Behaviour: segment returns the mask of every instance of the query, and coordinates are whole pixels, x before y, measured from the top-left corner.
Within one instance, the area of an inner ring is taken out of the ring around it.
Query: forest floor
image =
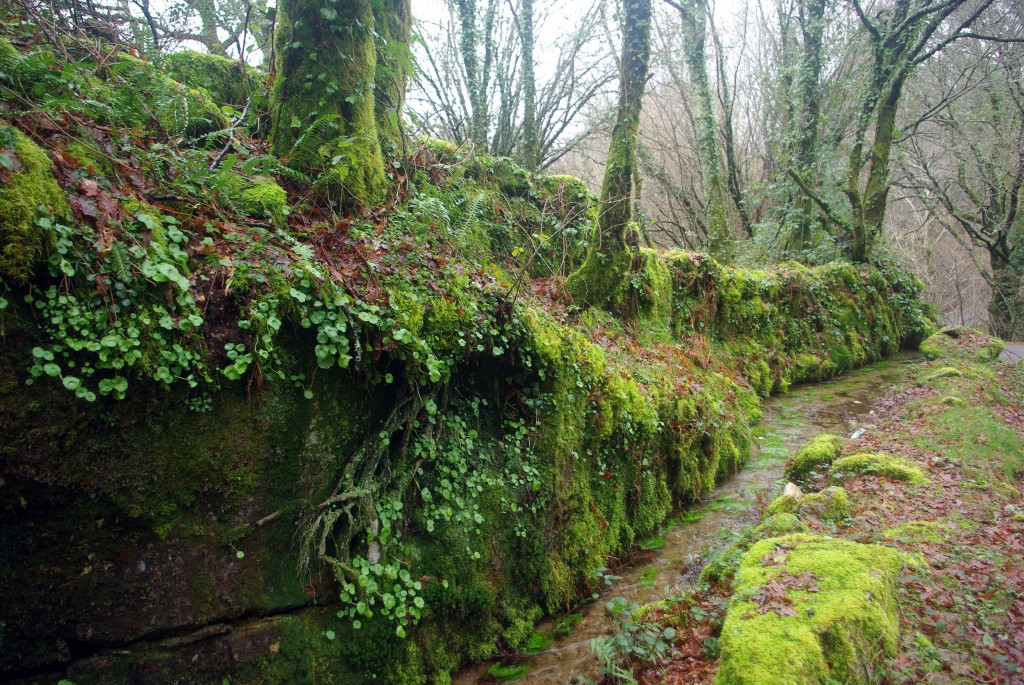
[[[833,522],[801,514],[800,528],[822,537],[883,545],[903,552],[902,570],[895,579],[899,637],[894,649],[862,644],[863,652],[878,647],[877,654],[860,655],[861,672],[854,675],[853,682],[911,683],[1024,682],[1024,503],[1021,484],[1024,473],[1024,373],[1019,367],[989,360],[985,341],[969,336],[943,341],[942,357],[909,369],[876,405],[872,425],[859,438],[842,442],[841,454],[883,453],[897,457],[904,465],[919,468],[928,479],[901,480],[883,475],[882,467],[840,477],[850,501],[849,514]],[[676,634],[666,657],[657,664],[635,659],[631,665],[639,683],[747,682],[726,674],[721,660],[730,658],[720,636],[735,585],[731,578],[753,562],[738,555],[761,538],[771,538],[770,525],[753,529],[716,563],[727,567],[719,582],[706,582],[681,597],[653,606],[642,620],[672,627]],[[805,619],[792,608],[828,581],[819,576],[804,584],[784,581],[765,584],[755,596],[759,613],[774,612],[788,631]],[[800,483],[805,493],[839,482],[834,468],[824,464]],[[825,633],[819,633],[827,669],[831,669]],[[779,682],[795,682],[778,673]]]

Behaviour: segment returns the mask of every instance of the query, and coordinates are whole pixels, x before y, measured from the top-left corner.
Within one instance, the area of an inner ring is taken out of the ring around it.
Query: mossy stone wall
[[[713,365],[696,369],[685,390],[664,384],[665,370],[649,369],[651,379],[609,357],[584,334],[525,304],[507,321],[514,340],[508,353],[469,355],[451,375],[450,392],[465,399],[446,410],[479,429],[481,450],[502,440],[501,421],[529,407],[528,456],[537,473],[532,486],[507,482],[508,462],[483,458],[469,475],[492,479],[478,500],[479,524],[469,528],[450,522],[427,526],[426,502],[415,490],[406,497],[405,542],[410,573],[424,581],[425,618],[402,640],[386,620],[369,619],[359,628],[312,605],[332,603],[337,593],[323,569],[300,572],[296,531],[331,491],[347,461],[386,413],[395,391],[371,365],[359,373],[336,371],[319,376],[313,401],[283,382],[258,388],[230,385],[216,397],[210,414],[190,414],[176,397],[151,388],[127,401],[86,407],[57,386],[21,384],[33,334],[30,323],[10,335],[0,399],[0,430],[14,437],[3,446],[3,529],[4,669],[12,672],[51,665],[80,682],[164,682],[181,657],[181,644],[202,636],[208,658],[199,669],[210,678],[260,674],[267,682],[443,682],[460,663],[524,644],[539,617],[565,609],[600,586],[594,571],[654,533],[673,506],[694,500],[742,465],[749,447],[749,425],[759,414],[758,394],[799,379],[800,354],[822,360],[816,378],[897,349],[901,342],[919,335],[914,318],[893,304],[893,284],[864,269],[751,273],[702,269],[696,256],[674,256],[664,264],[670,278],[672,308],[655,289],[650,296],[663,324],[716,339]],[[817,288],[845,283],[820,310],[819,322],[853,322],[851,333],[786,318]],[[391,300],[415,329],[424,309],[417,299],[396,291]],[[288,345],[296,372],[313,363],[301,336]],[[723,281],[701,294],[687,279],[709,272]],[[863,352],[826,365],[827,355],[855,342]],[[764,385],[733,369],[764,364]],[[475,417],[468,407],[473,396],[494,407]],[[104,651],[105,646],[138,642],[126,651]],[[748,288],[763,300],[729,293]]]

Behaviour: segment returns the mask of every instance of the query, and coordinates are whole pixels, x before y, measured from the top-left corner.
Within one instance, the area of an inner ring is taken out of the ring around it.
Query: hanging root
[[[361,448],[345,466],[339,481],[329,497],[317,505],[301,524],[297,534],[300,542],[299,567],[300,578],[309,579],[313,565],[325,564],[339,582],[353,582],[358,574],[350,563],[354,546],[361,537],[370,537],[367,533],[377,534],[378,521],[376,503],[383,498],[402,499],[417,469],[406,464],[408,449],[413,433],[413,423],[427,402],[436,395],[436,391],[420,397],[416,387],[411,387],[396,403],[381,428],[369,435]],[[371,563],[377,563],[385,551],[375,542],[368,542],[366,554]],[[427,436],[433,426],[427,426]]]

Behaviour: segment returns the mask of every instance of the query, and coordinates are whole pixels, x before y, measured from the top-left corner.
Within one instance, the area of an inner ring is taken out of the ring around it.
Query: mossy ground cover
[[[227,115],[199,91],[185,89],[156,65],[128,56],[85,54],[68,65],[14,33],[19,49],[0,41],[14,145],[2,150],[44,187],[37,207],[18,206],[15,227],[28,225],[32,243],[0,284],[0,327],[5,345],[0,403],[3,538],[1,671],[61,668],[84,682],[118,678],[167,683],[180,655],[160,637],[250,616],[275,615],[326,601],[331,610],[246,626],[256,633],[244,660],[225,659],[229,637],[209,637],[197,679],[258,678],[265,682],[444,682],[459,664],[530,644],[537,619],[564,611],[597,589],[594,571],[652,537],[673,507],[698,499],[744,463],[761,396],[881,358],[929,328],[915,297],[920,285],[898,270],[835,265],[751,271],[722,266],[700,255],[639,252],[642,276],[620,286],[626,319],[580,307],[564,295],[563,276],[580,265],[594,216],[592,199],[577,182],[532,176],[503,159],[468,158],[447,146],[424,142],[394,172],[387,201],[354,216],[313,200],[318,181],[273,158],[253,119],[242,121],[225,156]],[[139,647],[67,664],[72,656],[130,643]]]
[[[738,683],[853,682],[933,683],[1016,682],[1024,676],[1024,513],[1021,484],[1024,428],[1024,376],[1019,368],[991,361],[996,342],[973,332],[921,367],[909,369],[878,404],[871,427],[858,440],[843,440],[838,465],[857,456],[842,481],[849,508],[842,516],[818,516],[818,494],[776,500],[762,523],[740,535],[737,542],[702,574],[705,582],[680,599],[659,604],[660,620],[681,634],[667,663],[657,666],[634,664],[637,674],[652,681]],[[804,479],[804,492],[827,487],[830,475],[824,468]],[[798,553],[810,556],[806,562],[792,563]],[[962,399],[962,405],[944,402],[950,395]],[[959,373],[933,373],[949,367]],[[879,586],[868,591],[863,581]]]

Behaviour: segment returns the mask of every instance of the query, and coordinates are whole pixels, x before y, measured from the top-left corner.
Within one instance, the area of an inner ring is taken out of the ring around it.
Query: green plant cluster
[[[934,326],[917,299],[922,287],[918,278],[895,267],[861,268],[843,262],[808,268],[792,261],[770,271],[722,266],[706,256],[672,252],[666,256],[675,286],[672,321],[677,335],[704,335],[722,343],[725,350],[733,352],[752,386],[761,394],[784,391],[793,383],[820,380],[889,355],[906,345],[915,346],[934,330]]]

